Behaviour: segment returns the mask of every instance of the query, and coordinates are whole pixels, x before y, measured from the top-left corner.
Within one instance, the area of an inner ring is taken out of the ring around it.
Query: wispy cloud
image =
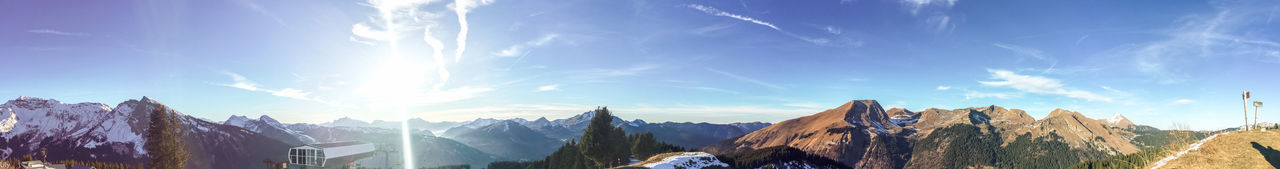
[[[537,91],[541,92],[546,91],[556,91],[560,90],[557,84],[552,84],[554,85],[547,85],[541,86],[537,88]]]
[[[939,90],[948,90],[952,88],[951,86],[938,86],[934,89]]]
[[[1041,60],[1048,60],[1051,58],[1042,51],[1037,49],[1026,47],[1008,44],[998,43],[994,43],[991,45],[1008,50],[1020,55],[1027,56]]]
[[[363,23],[352,24],[352,29],[351,31],[353,35],[365,38],[381,41],[391,40],[393,35],[388,32],[374,29],[370,25]]]
[[[1182,69],[1189,67],[1201,60],[1217,60],[1223,57],[1236,57],[1242,59],[1252,59],[1279,51],[1280,43],[1253,35],[1267,32],[1259,32],[1258,27],[1265,27],[1265,21],[1257,18],[1266,18],[1274,9],[1267,5],[1256,4],[1249,1],[1232,2],[1223,3],[1211,3],[1218,11],[1208,15],[1189,15],[1182,18],[1180,24],[1164,32],[1169,38],[1157,40],[1134,47],[1123,47],[1113,55],[1133,57],[1134,61],[1134,66],[1138,71],[1154,78],[1160,84],[1171,84],[1186,81],[1187,76]]]
[[[936,6],[946,8],[950,8],[956,4],[959,0],[902,0],[901,2],[907,7],[910,13],[914,15],[919,13],[922,10],[927,7]]]
[[[359,43],[359,44],[363,44],[371,46],[375,46],[377,45],[373,42],[360,40],[353,36],[350,36],[348,40],[352,42]]]
[[[257,12],[270,18],[278,24],[283,26],[288,27],[288,24],[282,19],[255,1],[253,0],[238,0],[237,3],[255,12]]]
[[[52,35],[69,36],[88,36],[89,34],[84,33],[68,32],[56,30],[48,29],[31,29],[33,30],[28,30],[29,33],[46,34]]]
[[[548,34],[536,39],[525,42],[521,44],[516,44],[498,52],[494,53],[494,55],[507,57],[522,56],[528,52],[529,48],[541,46],[549,43],[558,38],[560,36],[557,34]]]
[[[783,30],[771,23],[763,21],[753,18],[741,15],[729,13],[712,7],[695,4],[691,4],[686,6],[688,7],[699,10],[705,13],[710,14],[716,16],[722,16],[750,22],[760,25],[768,27],[775,30]]]
[[[935,15],[926,19],[925,22],[929,27],[929,29],[935,33],[940,33],[953,31],[955,27],[955,23],[952,21],[952,17],[947,15]]]
[[[1173,100],[1172,104],[1190,104],[1195,103],[1195,101],[1187,99],[1179,99],[1174,101]]]
[[[707,68],[707,70],[719,74],[738,80],[758,85],[774,89],[781,90],[786,90],[786,88],[775,84],[762,81],[747,77],[735,74],[714,69],[710,68]]]
[[[988,86],[1004,87],[1008,87],[1025,92],[1041,94],[1045,94],[1060,95],[1071,98],[1084,99],[1088,101],[1096,101],[1111,102],[1113,98],[1097,94],[1089,91],[1079,90],[1073,90],[1065,88],[1059,80],[1040,76],[1022,75],[1006,70],[997,70],[989,69],[992,79],[996,79],[1001,81],[979,81],[980,84]]]
[[[637,64],[639,65],[634,65],[630,67],[622,69],[598,69],[591,74],[595,75],[608,77],[623,76],[629,76],[638,75],[639,73],[647,71],[660,67],[660,65],[654,64]]]
[[[819,38],[804,36],[784,30],[772,23],[742,15],[730,13],[717,9],[713,7],[695,4],[690,4],[685,6],[715,16],[721,16],[749,22],[759,25],[764,26],[789,36],[815,44],[820,45],[827,45],[831,44],[832,40],[827,38]],[[856,46],[861,46],[862,42],[860,41],[853,41],[848,43],[849,45]]]
[[[465,51],[467,43],[466,43],[469,30],[469,23],[467,20],[467,15],[471,10],[475,8],[493,3],[493,0],[456,0],[452,5],[457,17],[460,27],[460,29],[456,38],[455,62],[461,61],[461,58]]]
[[[312,93],[303,90],[290,88],[285,88],[277,90],[261,88],[254,82],[238,74],[230,72],[224,72],[222,73],[232,78],[232,83],[226,84],[215,84],[218,85],[241,89],[249,91],[261,92],[268,93],[275,96],[295,99],[316,102],[334,107],[345,108],[351,108],[354,106],[347,105],[336,101],[326,100],[310,96]]]
[[[830,26],[823,27],[823,30],[827,32],[828,33],[832,34],[837,35],[841,34],[843,31],[842,29],[838,27],[832,26],[828,25]]]

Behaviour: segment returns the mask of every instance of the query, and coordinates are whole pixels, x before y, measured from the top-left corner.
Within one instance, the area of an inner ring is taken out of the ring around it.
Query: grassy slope
[[[1161,168],[1280,168],[1280,151],[1276,151],[1280,146],[1280,130],[1273,130],[1264,131],[1250,131],[1234,132],[1227,134],[1220,135],[1216,138],[1207,142],[1196,151],[1191,151],[1177,159],[1171,161]]]

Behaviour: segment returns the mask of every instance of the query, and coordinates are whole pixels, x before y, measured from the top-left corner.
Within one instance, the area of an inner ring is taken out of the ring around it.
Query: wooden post
[[[1242,107],[1245,113],[1244,130],[1249,130],[1249,121],[1247,107],[1247,98],[1249,97],[1249,93],[1250,92],[1246,91],[1242,94]]]

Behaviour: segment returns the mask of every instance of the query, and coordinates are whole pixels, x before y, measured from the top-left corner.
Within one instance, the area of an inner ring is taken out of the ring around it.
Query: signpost
[[[1250,94],[1248,91],[1244,91],[1242,95],[1242,107],[1245,113],[1245,119],[1244,130],[1249,130],[1249,121],[1247,107],[1247,100],[1250,96]]]
[[[1254,101],[1255,111],[1254,125],[1257,126],[1258,116],[1258,107],[1262,107],[1262,102],[1258,101]]]

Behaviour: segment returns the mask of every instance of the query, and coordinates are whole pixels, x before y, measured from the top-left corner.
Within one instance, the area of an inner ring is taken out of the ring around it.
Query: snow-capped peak
[[[269,125],[279,128],[285,128],[285,126],[276,120],[266,115],[263,115],[259,117],[259,120]]]
[[[0,121],[0,133],[4,132],[8,132],[11,131],[16,124],[17,120],[16,118],[16,114],[11,110],[8,111],[9,116],[8,118],[3,120],[4,121]],[[5,108],[0,108],[0,114],[4,113]]]
[[[1109,120],[1108,118],[1108,123],[1115,124],[1120,122],[1124,120],[1127,120],[1127,118],[1122,115],[1118,113],[1116,114],[1114,114]]]
[[[251,120],[244,116],[242,116],[232,115],[232,116],[227,119],[227,120],[222,123],[225,125],[229,125],[241,127],[245,127]]]

